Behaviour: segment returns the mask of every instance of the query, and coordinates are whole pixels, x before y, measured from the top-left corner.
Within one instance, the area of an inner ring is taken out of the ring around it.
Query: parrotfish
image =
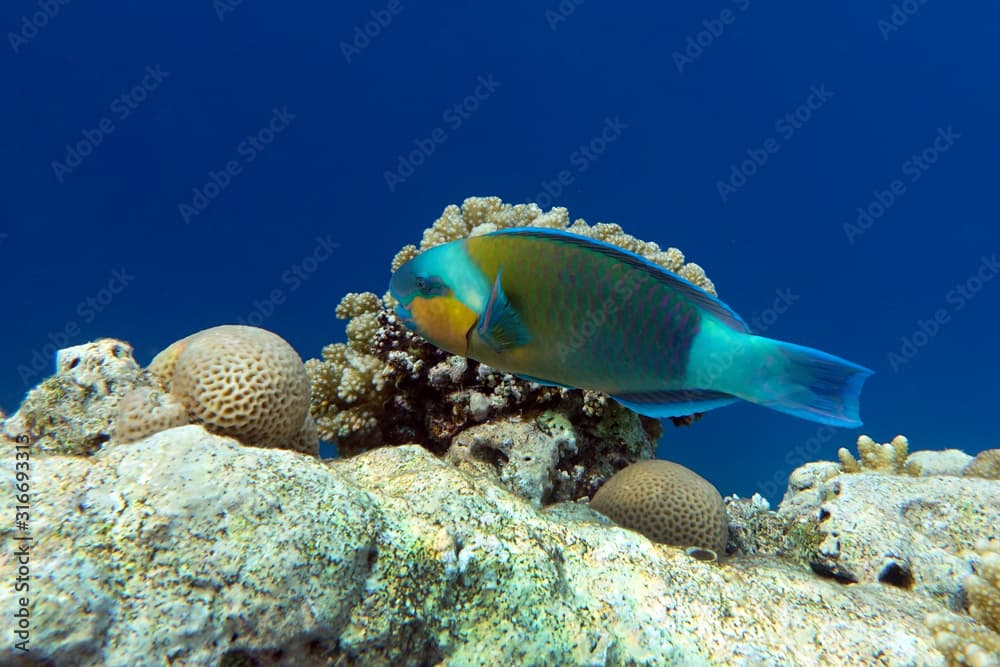
[[[406,326],[439,348],[544,385],[587,389],[605,393],[636,412],[656,418],[679,417],[704,412],[742,400],[821,423],[844,427],[859,427],[859,395],[871,370],[815,349],[754,335],[744,320],[719,299],[681,277],[640,256],[609,244],[566,232],[534,228],[515,228],[462,239],[431,248],[399,267],[391,279],[390,290],[397,303],[395,313]]]

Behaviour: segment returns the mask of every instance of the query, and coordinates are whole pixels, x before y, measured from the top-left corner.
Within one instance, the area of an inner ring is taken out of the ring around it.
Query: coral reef
[[[133,358],[131,345],[111,338],[92,342],[60,350],[57,354],[56,372],[28,393],[18,411],[4,422],[4,432],[9,438],[26,437],[32,441],[35,452],[87,455],[94,453],[112,437],[114,418],[121,398],[141,381],[141,370]]]
[[[236,438],[246,445],[280,446],[311,454],[318,453],[318,442],[309,412],[310,386],[301,358],[289,344],[278,335],[260,328],[236,325],[224,325],[203,330],[174,343],[154,358],[148,372],[167,391],[183,404],[192,423],[202,424],[211,432]]]
[[[676,463],[663,460],[648,460],[631,464],[618,472],[603,484],[590,502],[591,508],[615,521],[619,525],[639,532],[655,542],[684,547],[694,546],[712,550],[718,554],[723,553],[727,542],[727,514],[721,495],[711,483],[689,469]]]
[[[928,667],[943,663],[920,619],[942,608],[934,599],[889,585],[844,586],[777,558],[761,555],[708,564],[612,525],[581,503],[563,503],[542,511],[497,485],[494,476],[453,466],[417,446],[390,447],[326,463],[283,450],[245,447],[193,424],[165,431],[126,447],[106,447],[92,457],[41,456],[34,460],[32,583],[32,658],[49,665],[276,664],[314,665],[343,664],[589,664],[612,665],[765,664],[875,664]],[[0,591],[0,608],[16,609],[15,591],[9,586]],[[17,659],[11,641],[0,646],[0,664]],[[14,532],[0,532],[0,550],[12,552]],[[14,498],[9,493],[0,498],[0,511],[12,515]],[[0,459],[1,475],[13,475],[14,457]]]
[[[967,477],[974,477],[997,480],[1000,480],[1000,449],[990,449],[979,452],[968,464],[963,470],[962,474]]]

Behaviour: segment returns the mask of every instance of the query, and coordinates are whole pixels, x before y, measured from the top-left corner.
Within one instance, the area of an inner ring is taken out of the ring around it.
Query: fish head
[[[453,261],[448,244],[427,250],[398,268],[390,280],[390,292],[397,302],[395,312],[403,324],[437,346],[450,353],[465,356],[468,350],[468,333],[476,324],[479,314],[461,298],[462,288],[468,281],[463,277],[461,264]]]

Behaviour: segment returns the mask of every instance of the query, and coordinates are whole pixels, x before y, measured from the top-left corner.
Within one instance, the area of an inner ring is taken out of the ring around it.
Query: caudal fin
[[[769,339],[758,339],[761,344],[758,349],[763,357],[759,377],[747,399],[757,404],[805,419],[840,427],[856,427],[862,424],[859,414],[859,398],[863,383],[874,372],[843,359],[812,348]]]

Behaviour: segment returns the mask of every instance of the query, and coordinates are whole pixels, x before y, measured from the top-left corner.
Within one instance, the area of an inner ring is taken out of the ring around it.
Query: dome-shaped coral
[[[289,344],[278,335],[260,328],[236,325],[224,325],[204,330],[175,343],[159,354],[150,365],[150,374],[183,403],[193,423],[202,424],[208,431],[233,437],[248,445],[287,447],[315,455],[318,444],[309,414],[310,386],[301,358]]]
[[[155,433],[172,428],[188,424],[190,421],[185,406],[172,394],[149,387],[138,387],[125,395],[119,404],[116,420],[116,440],[121,443],[135,442]]]
[[[686,547],[699,547],[713,550],[720,554],[724,552],[727,539],[727,521],[724,503],[717,489],[709,482],[691,470],[676,463],[660,460],[646,460],[629,465],[607,480],[594,496],[590,504],[591,508],[607,516],[620,525],[641,533],[654,542]]]

